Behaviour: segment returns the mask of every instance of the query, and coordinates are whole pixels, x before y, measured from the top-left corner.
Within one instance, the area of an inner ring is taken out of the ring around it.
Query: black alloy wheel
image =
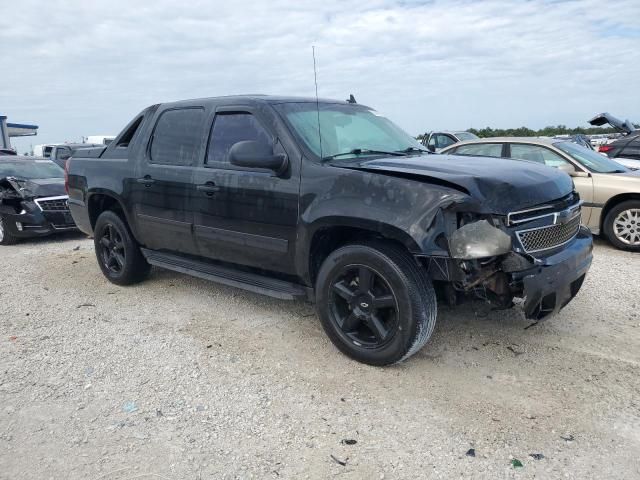
[[[128,285],[140,282],[148,275],[151,267],[142,254],[139,246],[122,217],[113,211],[105,211],[98,217],[94,230],[94,243],[97,260],[101,270],[108,280],[118,285]]]
[[[119,275],[125,267],[126,261],[126,254],[122,237],[117,231],[112,224],[106,224],[102,232],[102,236],[100,240],[101,252],[101,258],[105,268],[114,274]]]
[[[431,336],[436,322],[437,308],[435,293],[431,282],[424,268],[402,245],[382,240],[372,240],[362,243],[345,245],[330,253],[323,263],[318,273],[315,284],[316,308],[323,328],[331,341],[344,354],[358,361],[372,365],[381,366],[403,361],[421,349]]]
[[[397,332],[398,328],[398,312],[397,299],[388,283],[381,274],[370,267],[363,265],[346,265],[342,270],[331,287],[331,301],[330,312],[332,320],[343,335],[359,346],[366,348],[380,348],[390,341]]]

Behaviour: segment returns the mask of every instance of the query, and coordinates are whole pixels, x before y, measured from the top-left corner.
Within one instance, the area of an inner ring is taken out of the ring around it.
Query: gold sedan
[[[441,154],[502,157],[538,162],[566,171],[573,178],[576,189],[583,201],[583,223],[588,226],[593,233],[603,235],[617,248],[632,251],[640,251],[640,171],[633,171],[598,153],[570,141],[548,138],[524,137],[497,137],[479,139],[460,142],[442,150]]]

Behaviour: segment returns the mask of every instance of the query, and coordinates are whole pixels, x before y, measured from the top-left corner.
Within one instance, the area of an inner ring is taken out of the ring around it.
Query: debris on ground
[[[331,454],[330,456],[332,460],[342,466],[346,466],[348,458],[344,458],[346,459],[343,461],[337,458],[333,455]]]
[[[128,401],[123,405],[122,410],[126,413],[132,413],[138,410],[138,408],[135,402],[133,401]]]
[[[571,434],[570,434],[566,436],[560,436],[561,439],[567,441],[567,442],[571,442],[575,440],[574,436]]]
[[[524,466],[521,461],[515,458],[511,460],[511,465],[515,468],[521,468]]]
[[[466,456],[473,457],[477,456],[476,455],[475,450],[474,448],[470,448],[466,453]]]
[[[536,460],[541,460],[545,458],[543,454],[541,453],[533,453],[529,454],[529,456]]]
[[[507,346],[507,349],[511,351],[516,357],[525,353],[520,346],[516,345],[511,345]]]
[[[342,444],[347,445],[353,445],[357,444],[357,440],[353,439],[343,439],[341,442]]]

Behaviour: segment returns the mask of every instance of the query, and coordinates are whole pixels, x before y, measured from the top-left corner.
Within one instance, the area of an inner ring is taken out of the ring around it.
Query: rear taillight
[[[68,172],[71,158],[70,160],[70,158],[65,161],[64,176],[65,192],[66,190],[67,196],[69,193],[68,176]]]
[[[598,149],[599,152],[602,153],[607,153],[611,151],[614,147],[610,145],[600,145]]]

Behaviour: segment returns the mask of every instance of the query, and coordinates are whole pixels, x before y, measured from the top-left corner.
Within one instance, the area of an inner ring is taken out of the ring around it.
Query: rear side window
[[[510,157],[516,159],[528,160],[554,167],[558,167],[569,163],[559,155],[544,147],[535,145],[519,144],[511,144],[510,151]]]
[[[496,143],[484,143],[482,144],[463,145],[455,149],[455,154],[459,155],[482,156],[497,157],[501,157],[502,151],[502,144]]]
[[[436,147],[441,149],[449,146],[457,142],[454,139],[447,135],[442,134],[438,134],[437,136],[436,134]]]
[[[71,153],[70,149],[64,148],[57,148],[56,151],[55,156],[57,160],[64,160],[68,159],[71,155]]]
[[[269,145],[273,144],[272,138],[267,131],[260,123],[256,117],[249,113],[219,113],[215,118],[210,137],[206,164],[229,164],[228,153],[232,146],[236,143],[242,141],[255,141]]]
[[[165,165],[188,166],[195,165],[200,151],[205,117],[203,108],[185,108],[164,111],[159,117],[154,130],[150,151],[151,163]]]

